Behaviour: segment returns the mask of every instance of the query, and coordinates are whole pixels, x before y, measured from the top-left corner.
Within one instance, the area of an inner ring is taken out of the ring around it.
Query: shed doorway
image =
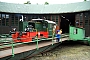
[[[62,33],[64,34],[65,33],[69,33],[69,25],[74,26],[75,26],[75,13],[69,13],[65,14],[61,14],[60,18],[61,16],[60,28],[61,30],[62,28]]]

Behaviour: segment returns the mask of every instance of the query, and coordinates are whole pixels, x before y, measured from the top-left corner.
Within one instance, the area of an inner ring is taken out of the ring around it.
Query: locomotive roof
[[[41,21],[45,19],[33,19],[31,20],[36,20]]]
[[[47,21],[49,23],[55,24],[57,23],[52,21],[46,20],[44,21]]]
[[[34,21],[43,21],[43,20],[49,23],[56,24],[56,22],[48,20],[42,19],[31,19]]]

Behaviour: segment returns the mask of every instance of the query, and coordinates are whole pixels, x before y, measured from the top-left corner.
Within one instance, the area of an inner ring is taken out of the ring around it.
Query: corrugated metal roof
[[[41,5],[27,4],[18,4],[10,3],[0,2],[0,12],[4,12],[15,13],[23,13],[36,14],[51,14],[60,13],[64,13],[77,12],[90,10],[90,1],[86,1],[84,2],[73,3],[67,4],[59,4],[45,5]]]

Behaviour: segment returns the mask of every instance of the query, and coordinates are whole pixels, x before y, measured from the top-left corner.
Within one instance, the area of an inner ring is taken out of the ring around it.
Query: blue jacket
[[[56,34],[56,38],[59,38],[60,40],[61,35],[60,34]]]

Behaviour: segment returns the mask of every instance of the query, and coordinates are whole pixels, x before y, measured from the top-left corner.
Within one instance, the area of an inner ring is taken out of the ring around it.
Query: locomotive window
[[[46,28],[46,26],[44,22],[43,24],[43,28]]]
[[[74,32],[75,35],[76,33],[77,35],[78,31],[75,27]]]
[[[28,25],[30,26],[31,24],[32,28],[35,28],[35,23],[33,23],[29,22]]]

